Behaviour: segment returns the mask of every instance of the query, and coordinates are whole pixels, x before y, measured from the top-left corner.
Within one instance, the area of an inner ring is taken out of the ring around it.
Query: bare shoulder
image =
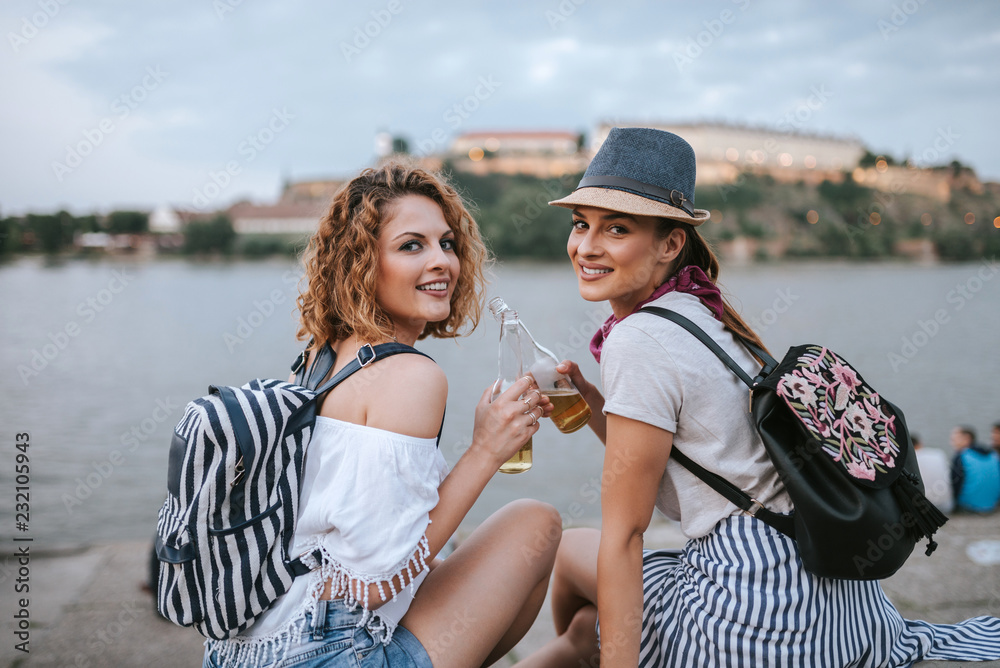
[[[364,375],[357,380],[370,386],[366,398],[367,410],[366,425],[420,438],[435,438],[439,431],[447,399],[448,387],[447,379],[442,369],[432,360],[421,355],[409,354],[400,354],[377,362],[364,370]]]

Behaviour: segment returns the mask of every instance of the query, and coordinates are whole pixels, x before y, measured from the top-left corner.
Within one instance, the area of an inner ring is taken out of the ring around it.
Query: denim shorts
[[[266,668],[412,668],[433,668],[429,655],[416,637],[401,625],[395,628],[390,642],[385,645],[377,641],[365,627],[357,627],[362,612],[359,608],[351,612],[342,600],[325,601],[320,599],[317,603],[315,622],[312,613],[307,613],[303,632],[300,641],[289,646],[279,662],[266,664]],[[217,668],[221,665],[215,651],[207,650],[202,668]]]

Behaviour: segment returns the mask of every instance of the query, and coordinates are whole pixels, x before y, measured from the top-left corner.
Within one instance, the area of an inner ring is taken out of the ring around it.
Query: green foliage
[[[879,159],[882,159],[886,161],[887,165],[895,165],[900,164],[890,155],[881,155],[872,153],[871,151],[866,149],[865,153],[859,160],[858,166],[866,168],[875,166]]]
[[[0,219],[0,256],[11,254],[21,250],[21,239],[23,232],[23,227],[19,219],[10,217]]]
[[[957,228],[938,234],[935,239],[935,247],[941,259],[951,261],[966,261],[974,259],[977,255],[975,239],[966,231]]]
[[[291,237],[283,235],[248,235],[237,239],[235,249],[236,253],[248,258],[261,258],[276,255],[296,256],[305,242],[301,237]]]
[[[502,175],[480,176],[456,172],[450,179],[467,200],[475,205],[474,214],[484,238],[495,255],[501,258],[523,258],[554,259],[563,257],[570,228],[570,213],[565,209],[548,206],[548,202],[569,193],[579,180],[579,174],[559,179],[544,180],[524,175]]]
[[[135,211],[115,211],[108,215],[106,223],[106,232],[113,234],[141,234],[148,231],[148,213]]]
[[[79,232],[84,233],[98,232],[102,231],[99,221],[96,215],[91,214],[86,216],[79,217],[75,219],[76,228]]]
[[[60,212],[53,215],[28,214],[25,218],[25,228],[35,240],[35,246],[46,254],[55,254],[71,243],[73,238],[73,219],[67,212]]]
[[[741,214],[738,221],[739,230],[746,237],[757,239],[763,239],[769,236],[767,226],[755,220],[750,219],[748,216]]]
[[[710,210],[716,209],[744,211],[761,203],[764,199],[764,189],[767,184],[764,180],[750,172],[743,172],[732,183],[696,188],[695,195],[695,201],[698,208]]]
[[[184,232],[185,239],[184,252],[190,254],[201,254],[212,253],[231,254],[234,240],[236,236],[229,218],[224,215],[219,215],[209,221],[204,222],[195,221],[188,224]]]
[[[992,223],[1000,209],[1000,198],[991,190],[981,193],[955,189],[948,204],[914,193],[880,192],[861,186],[846,172],[840,182],[825,181],[817,186],[775,183],[772,178],[745,172],[730,184],[703,186],[696,190],[697,208],[722,211],[723,216],[701,228],[707,239],[724,242],[740,237],[781,240],[788,257],[878,258],[892,255],[897,239],[929,239],[934,243],[942,260],[963,261],[1000,255],[1000,231]],[[564,259],[571,218],[567,209],[548,206],[548,202],[572,192],[579,180],[579,174],[546,180],[526,175],[491,174],[481,176],[456,171],[446,163],[443,170],[465,199],[489,247],[498,258]],[[75,217],[62,210],[54,214],[0,218],[0,256],[23,252],[59,253],[70,247],[76,233],[106,231],[110,233],[144,233],[148,228],[148,215],[137,211],[117,211],[102,219],[94,215]],[[306,241],[300,237],[261,235],[237,237],[227,216],[221,215],[209,221],[190,223],[185,230],[184,252],[202,254],[238,254],[250,258],[284,254],[297,257]],[[805,221],[808,210],[819,211],[819,223],[811,225]],[[975,214],[976,222],[969,226],[962,221],[967,211]],[[920,215],[930,213],[934,224],[921,225]],[[879,225],[871,224],[871,213],[880,215]],[[757,259],[767,260],[762,252]]]
[[[394,136],[392,139],[392,152],[396,154],[410,154],[410,148],[407,139],[401,136]]]
[[[849,174],[845,174],[843,179],[839,184],[826,179],[817,187],[817,191],[820,196],[839,210],[845,209],[852,210],[859,206],[867,204],[873,201],[873,191],[858,184]]]

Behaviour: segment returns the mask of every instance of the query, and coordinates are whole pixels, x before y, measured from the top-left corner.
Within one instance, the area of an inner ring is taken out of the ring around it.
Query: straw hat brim
[[[549,205],[572,209],[578,206],[591,206],[634,215],[663,217],[697,226],[709,219],[710,215],[707,210],[693,209],[694,215],[690,215],[684,210],[663,202],[618,189],[602,187],[584,187],[576,190],[566,197],[549,202]]]

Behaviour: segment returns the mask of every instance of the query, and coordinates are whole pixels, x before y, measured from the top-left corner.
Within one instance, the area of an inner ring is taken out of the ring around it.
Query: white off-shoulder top
[[[242,635],[227,641],[209,641],[221,654],[240,662],[278,655],[302,634],[306,612],[313,612],[326,580],[332,580],[334,597],[345,597],[348,603],[363,608],[362,623],[380,640],[387,643],[426,575],[426,560],[429,554],[426,536],[430,510],[438,503],[438,487],[449,471],[435,439],[418,438],[375,428],[318,416],[306,455],[298,514],[291,557],[319,548],[324,556],[320,567],[295,579],[290,589]],[[410,585],[400,591],[388,586],[380,587],[381,607],[371,611],[367,585],[389,581],[405,572]]]

